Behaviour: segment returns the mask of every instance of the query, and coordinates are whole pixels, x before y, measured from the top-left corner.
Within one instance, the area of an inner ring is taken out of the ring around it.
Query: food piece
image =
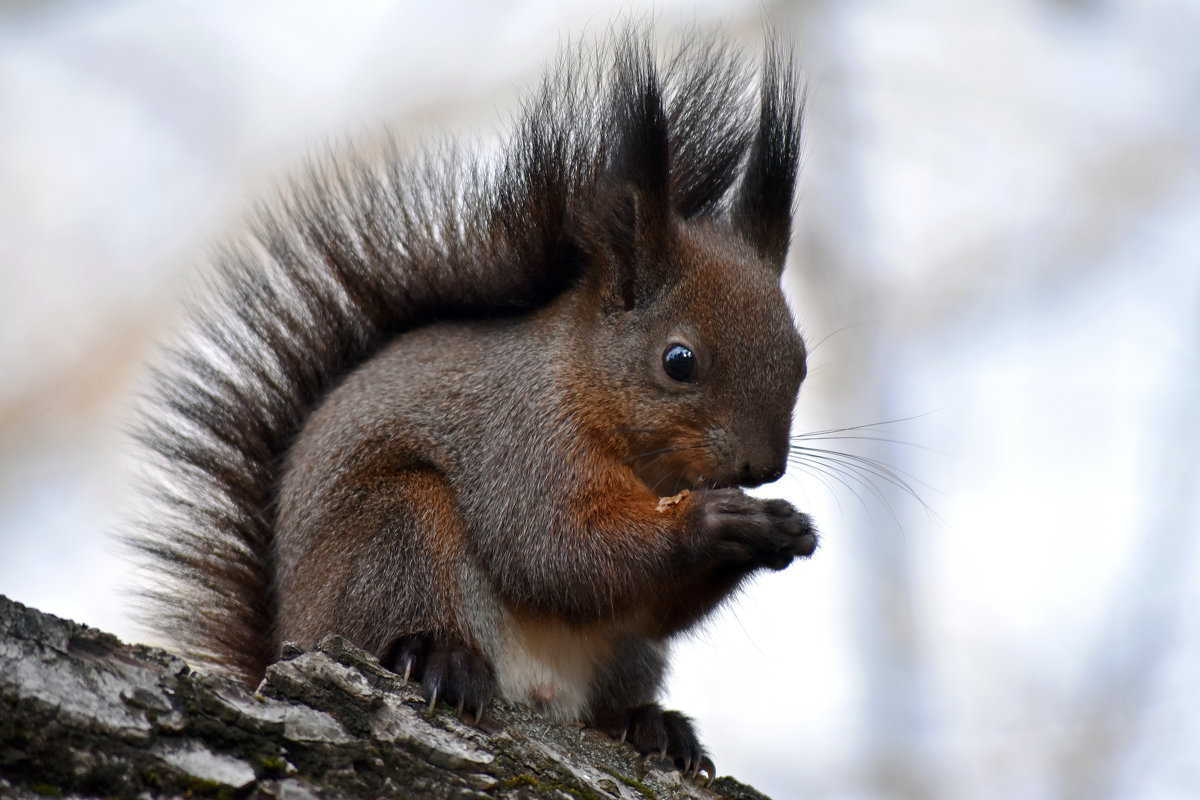
[[[663,513],[672,507],[684,501],[689,494],[690,496],[690,491],[685,489],[673,496],[661,498],[658,502],[657,509],[658,513]]]

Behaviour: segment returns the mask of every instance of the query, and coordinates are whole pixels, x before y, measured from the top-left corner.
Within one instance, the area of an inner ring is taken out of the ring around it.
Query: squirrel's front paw
[[[413,680],[421,683],[432,710],[439,698],[456,707],[460,717],[470,714],[476,724],[480,722],[485,708],[494,693],[495,680],[492,666],[482,654],[464,644],[431,634],[413,634],[400,637],[389,650],[384,665],[407,680]]]
[[[664,711],[656,702],[619,711],[609,711],[598,713],[591,722],[592,726],[623,742],[627,741],[642,754],[672,761],[683,774],[690,777],[698,777],[701,772],[706,773],[709,785],[715,777],[715,766],[700,743],[689,717],[675,711]]]
[[[776,499],[764,500],[747,495],[739,489],[717,489],[699,493],[695,511],[699,544],[709,558],[723,562],[749,564],[779,570],[789,565],[794,558],[810,556],[816,550],[818,535],[809,516],[797,510],[787,501]]]

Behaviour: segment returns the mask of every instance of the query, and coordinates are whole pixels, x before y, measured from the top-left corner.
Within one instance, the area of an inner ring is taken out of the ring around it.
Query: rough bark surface
[[[551,723],[521,708],[497,702],[488,708],[486,731],[466,724],[442,706],[430,713],[418,690],[339,637],[328,637],[314,651],[286,653],[254,693],[224,677],[193,672],[183,660],[167,652],[141,645],[126,645],[110,634],[33,610],[0,596],[0,796],[25,800],[43,796],[136,798],[177,797],[260,798],[622,798],[764,798],[760,793],[726,777],[708,787],[685,779],[671,766],[639,758],[633,750],[593,731]]]

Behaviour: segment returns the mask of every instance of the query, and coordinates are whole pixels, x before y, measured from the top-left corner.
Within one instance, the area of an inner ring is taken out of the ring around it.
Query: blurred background
[[[676,653],[668,703],[694,714],[720,769],[779,798],[1198,798],[1200,790],[1200,262],[1200,4],[1183,0],[1059,0],[758,3],[729,0],[658,0],[652,10],[603,2],[376,2],[353,4],[11,0],[0,5],[0,592],[24,603],[144,641],[127,610],[135,572],[104,534],[131,500],[122,425],[151,358],[220,241],[309,156],[395,128],[405,140],[448,134],[488,143],[504,130],[519,96],[566,39],[603,31],[624,12],[654,18],[664,40],[688,24],[718,25],[754,47],[767,15],[801,55],[810,86],[799,214],[788,289],[813,353],[795,424],[804,441],[806,465],[767,489],[813,512],[825,536],[814,559],[764,578]]]

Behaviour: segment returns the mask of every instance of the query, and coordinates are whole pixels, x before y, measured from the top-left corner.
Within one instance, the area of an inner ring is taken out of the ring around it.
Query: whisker
[[[665,455],[676,451],[676,448],[661,448],[656,450],[652,450],[645,453],[636,454],[621,461],[620,463],[631,463],[652,456],[652,460],[648,463],[652,463]]]
[[[804,457],[809,459],[818,461],[832,468],[837,469],[870,488],[879,501],[891,508],[890,502],[880,488],[872,478],[876,478],[899,489],[910,496],[925,508],[930,511],[928,506],[912,487],[899,478],[883,471],[875,470],[871,466],[838,458],[839,454],[804,453]]]
[[[679,453],[706,447],[703,442],[698,441],[690,444],[673,445],[642,452],[634,454],[622,460],[620,463],[629,463],[645,457],[654,456],[659,456],[672,453]]]
[[[669,455],[694,451],[706,452],[711,445],[697,436],[696,440],[690,443],[678,444],[650,450],[635,454],[623,459],[620,463],[633,463],[634,467],[634,473],[646,483],[646,472],[664,456]],[[664,473],[649,487],[653,493],[659,493],[659,489],[669,477],[670,473]],[[676,487],[684,485],[683,476],[686,470],[686,466],[680,468],[678,476],[673,479]],[[649,458],[649,461],[639,464],[634,463],[642,460]]]
[[[634,454],[624,459],[619,463],[628,463],[646,457],[680,451],[685,448],[677,446],[669,446]]]
[[[867,476],[872,474],[857,465],[817,454],[806,453],[798,455],[796,459],[789,458],[789,463],[795,463],[815,467],[819,466],[832,472],[850,479],[867,489],[882,503],[887,504],[888,500],[878,485]]]
[[[804,434],[794,435],[790,438],[803,438],[813,436],[821,436],[831,434],[837,434],[852,431],[866,430],[899,423],[908,422],[929,416],[937,412],[937,410],[932,411],[910,416],[877,422],[845,427],[814,431]]]
[[[938,491],[913,476],[891,467],[880,461],[868,457],[816,448],[797,448],[797,452],[789,455],[789,463],[805,464],[817,461],[831,468],[836,468],[860,483],[871,487],[878,498],[892,510],[889,502],[879,489],[874,479],[878,479],[898,489],[912,498],[932,517],[942,521],[936,511],[923,499],[918,491],[902,476],[906,475],[917,483],[933,491]]]
[[[856,463],[879,477],[884,479],[918,499],[915,490],[908,482],[906,478],[919,484],[930,491],[938,491],[931,486],[910,473],[890,465],[878,459],[867,456],[822,448],[806,447],[793,447],[793,451],[805,452]]]
[[[639,467],[635,467],[634,471],[636,475],[644,480],[643,473],[651,467],[665,454],[661,453],[652,458],[650,461],[644,464]]]
[[[844,440],[857,440],[900,445],[943,454],[942,452],[913,442],[882,436],[876,436],[861,434],[833,435],[802,434],[790,436],[791,441],[796,442],[821,441]]]
[[[849,484],[845,479],[852,480],[865,489],[885,508],[896,523],[902,527],[902,523],[893,506],[881,489],[871,480],[859,471],[856,466],[830,460],[826,461],[809,460],[813,456],[802,456],[801,460],[789,461],[805,469],[824,469],[844,480],[840,481],[849,488]],[[869,509],[868,505],[858,492],[851,488],[851,490],[865,507]]]
[[[883,488],[891,487],[914,499],[931,517],[941,520],[938,514],[923,498],[914,483],[930,491],[938,491],[913,475],[874,457],[815,446],[815,443],[859,441],[882,445],[898,445],[935,453],[942,452],[896,437],[889,427],[923,418],[938,411],[934,410],[920,414],[849,426],[825,429],[790,435],[788,462],[809,471],[818,469],[818,465],[838,475],[843,485],[854,483],[866,489],[886,507],[893,518],[899,520]]]
[[[855,328],[860,327],[866,323],[853,323],[837,329],[826,335],[816,342],[807,348],[807,353],[810,357],[813,352],[824,343],[836,335]]]
[[[810,463],[806,461],[789,459],[789,464],[801,469],[808,475],[819,481],[827,490],[833,498],[840,512],[845,513],[839,494],[830,481],[833,480],[839,483],[858,499],[864,508],[869,508],[864,499],[853,486],[835,472],[817,463]],[[793,480],[799,481],[798,475],[790,474]]]

